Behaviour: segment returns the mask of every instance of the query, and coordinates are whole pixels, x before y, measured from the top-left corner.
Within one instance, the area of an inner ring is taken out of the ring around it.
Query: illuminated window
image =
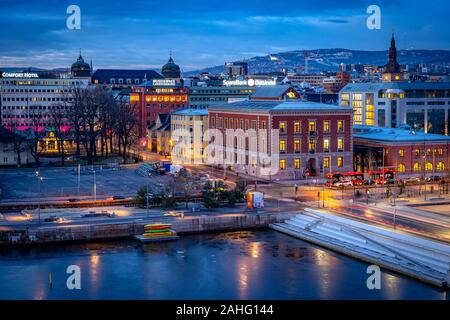
[[[437,166],[436,167],[437,171],[443,171],[445,170],[445,166],[443,162],[438,162]]]
[[[285,159],[281,159],[279,162],[280,168],[280,170],[285,170],[286,168],[286,161]]]
[[[338,151],[343,151],[344,147],[344,143],[342,138],[340,138],[336,141],[338,142],[337,145]]]
[[[415,172],[419,172],[421,171],[421,167],[420,163],[416,163],[418,162],[414,163],[413,167],[413,171]]]
[[[294,152],[300,152],[301,150],[301,144],[300,140],[294,140]]]
[[[323,142],[324,146],[323,148],[324,150],[322,151],[326,152],[329,152],[329,139],[324,139]]]
[[[315,151],[315,140],[313,139],[309,139],[309,151],[310,153],[314,153]]]
[[[426,165],[426,171],[433,171],[433,164],[431,162],[427,162]]]
[[[405,165],[401,163],[398,165],[398,172],[403,173],[405,172]]]
[[[343,156],[342,158],[341,156],[337,158],[337,166],[339,167],[343,167],[343,163],[344,165],[343,160]]]
[[[340,132],[344,132],[344,121],[340,120],[338,120],[337,123],[337,131]]]
[[[330,161],[329,157],[325,157],[323,160],[323,168],[327,169],[328,168],[330,167]]]
[[[294,122],[294,132],[296,133],[300,133],[301,129],[300,122]]]
[[[414,152],[416,157],[420,156],[420,150],[419,149],[415,149]]]
[[[309,121],[308,126],[310,134],[311,133],[315,133],[316,129],[316,122],[314,121]]]
[[[280,152],[286,152],[286,141],[284,140],[280,140],[279,145]]]
[[[300,159],[296,158],[298,159],[294,159],[294,169],[300,169],[301,164]]]
[[[330,130],[330,121],[324,121],[324,129],[323,127],[324,132],[329,132]]]
[[[280,133],[282,133],[286,132],[286,122],[280,122],[279,125],[279,129]]]
[[[403,149],[399,149],[399,151],[398,152],[400,157],[404,157],[404,150]]]
[[[439,156],[442,156],[443,154],[443,149],[441,148],[437,150],[439,151],[438,152]]]

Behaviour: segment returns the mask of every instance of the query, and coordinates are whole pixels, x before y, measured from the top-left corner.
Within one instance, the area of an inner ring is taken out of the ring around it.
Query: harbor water
[[[110,242],[82,243],[23,248],[0,248],[0,299],[439,299],[448,299],[446,292],[393,272],[381,270],[381,289],[369,290],[367,286],[367,264],[271,230],[245,231],[183,236],[176,242],[143,244],[133,240],[125,240]],[[70,275],[66,271],[72,264],[80,268],[80,289],[69,290],[66,283]],[[50,274],[53,283],[50,287]]]

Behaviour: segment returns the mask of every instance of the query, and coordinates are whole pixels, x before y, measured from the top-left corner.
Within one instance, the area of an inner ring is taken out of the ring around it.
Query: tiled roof
[[[139,70],[117,69],[99,69],[94,72],[92,77],[95,78],[142,78],[147,77],[147,79],[163,79],[162,75],[153,70]]]

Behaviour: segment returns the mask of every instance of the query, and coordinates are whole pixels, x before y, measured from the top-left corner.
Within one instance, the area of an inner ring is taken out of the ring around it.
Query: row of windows
[[[68,106],[58,106],[60,105],[52,106],[44,106],[38,105],[40,106],[3,106],[3,110],[56,110],[62,109],[60,110],[67,110],[68,108]]]
[[[48,123],[40,122],[42,123],[37,123],[19,122],[6,122],[3,124],[7,127],[24,127],[31,128],[40,127],[44,127],[48,125]],[[63,126],[71,126],[71,124],[69,123],[62,123]]]
[[[317,121],[315,120],[312,120],[308,121],[308,130],[310,133],[315,132],[317,132]],[[331,121],[329,120],[323,120],[322,123],[322,128],[323,132],[329,133],[331,130]],[[286,133],[287,131],[287,122],[285,121],[280,121],[279,124],[279,129],[280,133]],[[294,133],[300,133],[301,131],[301,121],[295,121],[293,124],[293,129]],[[344,120],[338,120],[337,123],[337,132],[344,132]]]
[[[444,152],[444,149],[442,148],[438,148],[440,149],[427,149],[426,151],[426,155],[429,156],[434,155],[443,156]],[[416,157],[420,156],[424,154],[424,151],[422,150],[416,149],[413,151]],[[405,155],[405,151],[404,149],[400,149],[399,148],[398,153],[400,157],[404,157]]]
[[[228,101],[228,97],[192,97],[191,96],[190,101],[226,101],[224,102]]]
[[[127,79],[119,78],[111,78],[109,82],[111,84],[117,84],[115,83],[121,84],[125,83],[127,84],[131,84],[133,83],[132,79],[128,78]],[[140,84],[141,80],[141,79],[136,78],[135,80],[134,78],[134,84]]]
[[[252,129],[256,130],[257,128],[257,121],[255,120],[250,120],[227,118],[218,117],[217,122],[217,128],[222,129],[238,129],[247,130],[251,128]],[[260,124],[260,129],[267,129],[266,122],[265,120],[262,120]],[[216,120],[213,116],[211,119],[212,128],[216,128],[215,123]]]
[[[0,83],[4,85],[57,85],[61,86],[65,85],[66,86],[70,85],[74,86],[74,85],[78,86],[84,83],[80,81],[58,80],[0,80]]]
[[[6,102],[20,102],[18,101],[26,102],[30,101],[31,102],[43,102],[41,101],[47,102],[54,101],[52,102],[67,101],[73,101],[73,98],[59,98],[51,97],[53,98],[47,97],[29,97],[31,98],[25,97],[9,98],[3,97],[3,101]]]
[[[3,89],[2,92],[5,93],[71,93],[75,92],[75,90],[69,89]]]
[[[315,152],[316,150],[316,140],[314,139],[309,139],[308,142],[308,148],[309,152]],[[279,143],[279,149],[280,153],[286,153],[287,149],[287,141],[285,140],[280,140]],[[330,140],[329,138],[325,138],[324,140],[323,138],[323,152],[330,152]],[[337,151],[339,152],[343,152],[344,150],[344,139],[342,138],[338,138],[337,141]],[[294,152],[301,152],[301,140],[299,139],[294,139]]]
[[[436,165],[436,171],[443,171],[445,170],[445,166],[444,162],[438,162]],[[422,170],[422,166],[420,163],[416,162],[413,166],[413,171],[416,172],[421,172]],[[425,170],[428,171],[434,171],[433,167],[434,169],[433,163],[429,162],[427,162],[425,166]],[[400,163],[398,166],[398,172],[401,173],[405,173],[406,169],[406,167],[404,164]]]
[[[293,168],[296,169],[301,169],[301,161],[299,158],[295,158],[293,162]],[[326,169],[330,168],[330,157],[324,157],[323,160],[323,168]],[[280,159],[279,162],[279,166],[280,170],[286,170],[286,163],[287,165],[286,159]],[[344,158],[340,156],[338,157],[337,158],[337,167],[341,168],[342,167],[344,166]]]

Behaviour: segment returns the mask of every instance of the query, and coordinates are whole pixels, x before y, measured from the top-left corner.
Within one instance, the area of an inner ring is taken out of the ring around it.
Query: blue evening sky
[[[80,46],[85,60],[93,59],[94,67],[160,68],[167,60],[171,48],[175,61],[186,71],[221,64],[225,61],[229,61],[297,49],[342,48],[369,50],[384,50],[388,47],[391,30],[395,30],[399,49],[450,49],[450,29],[448,25],[449,0],[343,0],[294,0],[103,0],[0,0],[0,67],[7,66],[66,67],[76,60]],[[382,14],[382,30],[370,30],[366,28],[367,7],[372,4],[380,5]],[[70,30],[66,29],[67,5],[76,4],[81,8],[81,30]]]

